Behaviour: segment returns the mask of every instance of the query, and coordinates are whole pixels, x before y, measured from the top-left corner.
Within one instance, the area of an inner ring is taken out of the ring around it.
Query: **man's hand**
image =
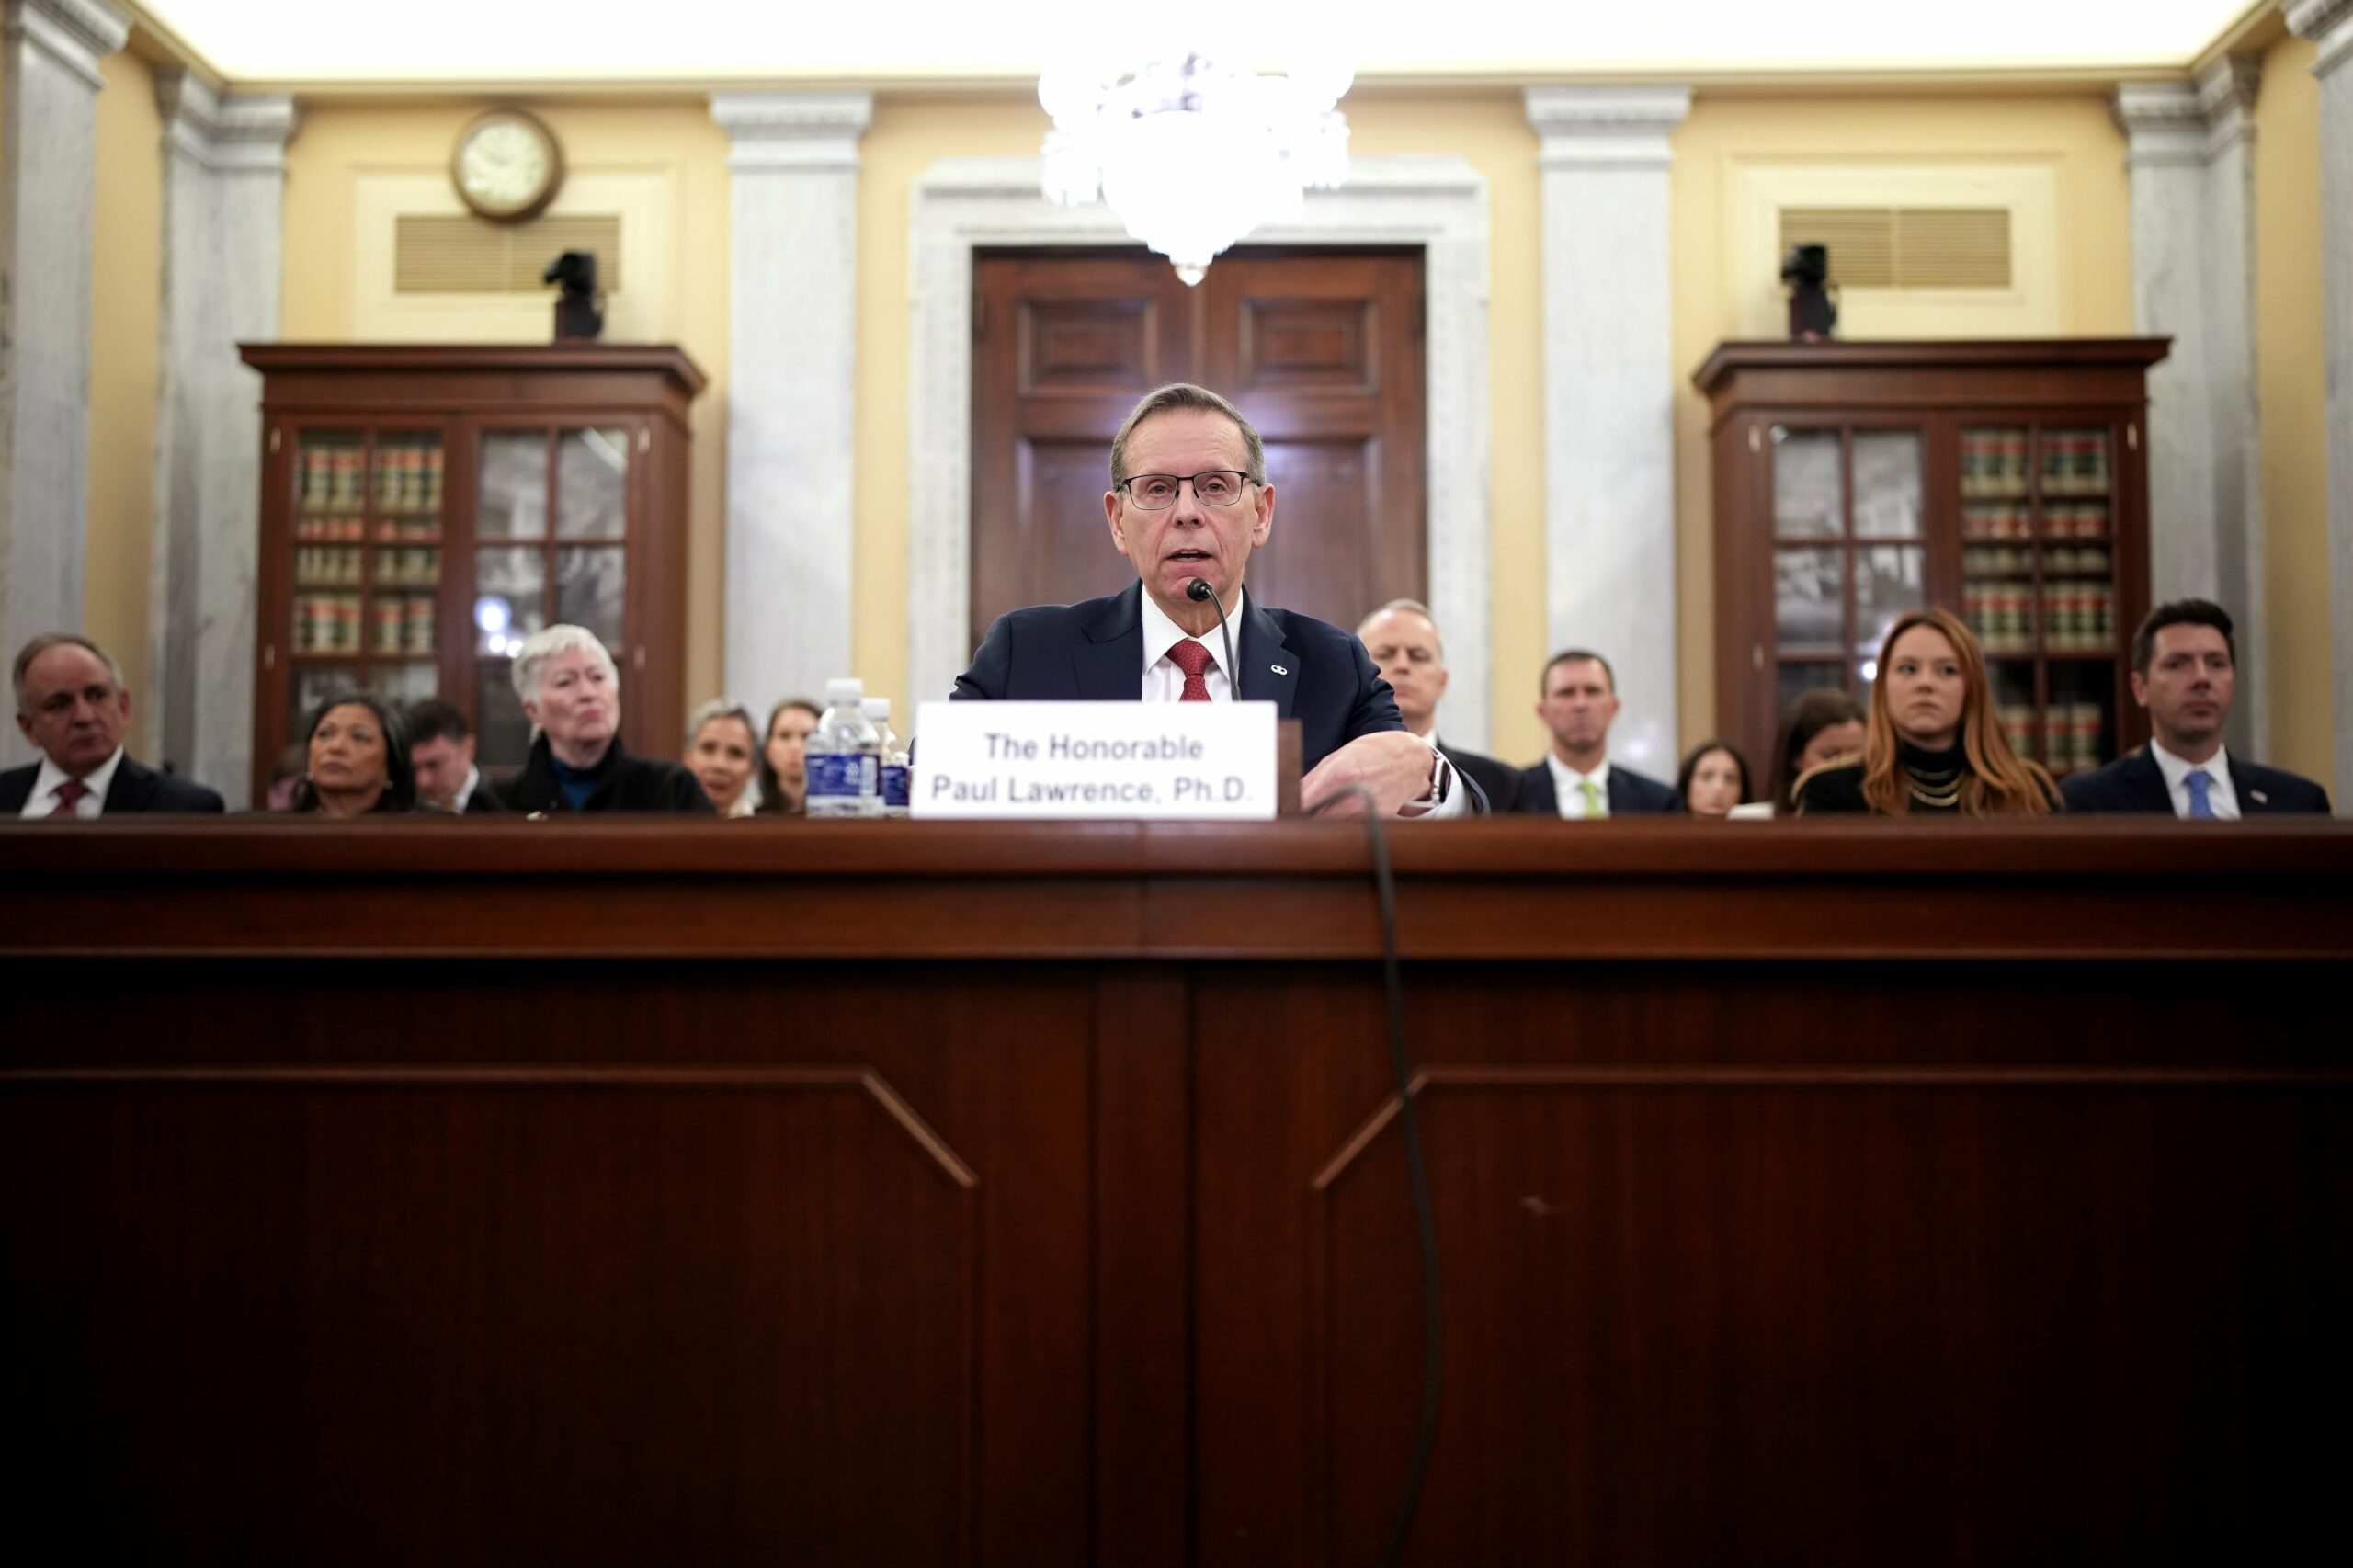
[[[1432,787],[1437,760],[1436,752],[1404,731],[1393,731],[1363,735],[1330,754],[1302,780],[1302,809],[1310,813],[1350,785],[1361,784],[1370,790],[1383,817],[1394,817],[1403,805],[1427,798]],[[1328,815],[1351,816],[1363,813],[1362,798],[1348,795],[1336,802]]]

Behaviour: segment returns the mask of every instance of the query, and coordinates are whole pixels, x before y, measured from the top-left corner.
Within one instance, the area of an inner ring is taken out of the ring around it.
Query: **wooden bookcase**
[[[2167,353],[2165,339],[2008,342],[1723,343],[1694,376],[1710,401],[1714,510],[1717,729],[1764,767],[1783,711],[1804,690],[1833,686],[1867,699],[1883,631],[1904,610],[1932,604],[1960,614],[1984,642],[2002,722],[2018,749],[2063,774],[2102,763],[2145,739],[2144,717],[2129,699],[2129,640],[2149,606],[2145,372]]]
[[[634,753],[670,754],[682,723],[690,403],[706,379],[676,347],[455,347],[244,345],[242,358],[264,375],[264,434],[254,769],[256,800],[279,751],[303,733],[308,712],[329,693],[357,687],[404,702],[438,694],[470,714],[485,773],[522,762],[529,730],[511,685],[511,653],[527,633],[560,620],[586,625],[606,642],[621,671],[623,744]]]

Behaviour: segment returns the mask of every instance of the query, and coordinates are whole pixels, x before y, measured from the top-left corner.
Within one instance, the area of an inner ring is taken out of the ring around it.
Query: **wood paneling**
[[[1347,626],[1388,597],[1423,596],[1426,580],[1423,374],[1420,336],[1421,265],[1419,253],[1259,250],[1228,252],[1198,289],[1187,290],[1162,258],[1136,251],[983,253],[976,257],[971,635],[975,643],[996,614],[1029,604],[1067,602],[1113,592],[1134,579],[1132,569],[1111,545],[1102,509],[1110,439],[1133,403],[1159,384],[1194,380],[1232,399],[1260,429],[1277,496],[1277,528],[1249,564],[1249,587],[1267,603]]]
[[[1358,826],[563,824],[451,823],[335,833],[273,824],[33,825],[2,835],[0,1120],[0,1494],[18,1533],[88,1561],[275,1562],[1310,1564],[1370,1560],[1395,1508],[1418,1399],[1419,1279],[1388,1069],[1367,847]],[[2335,1018],[2353,940],[2353,830],[2329,826],[1786,824],[1745,834],[1701,824],[1509,821],[1395,835],[1407,1015],[1446,1273],[1445,1408],[1414,1562],[2291,1561],[2330,1528],[2348,1445],[2353,1077]]]

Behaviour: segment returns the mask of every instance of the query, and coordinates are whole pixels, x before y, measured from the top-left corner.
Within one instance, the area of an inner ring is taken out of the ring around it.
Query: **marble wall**
[[[98,62],[124,44],[129,21],[105,0],[7,0],[0,17],[0,658],[41,631],[80,629],[84,619],[88,463],[96,95],[104,85]],[[32,755],[11,723],[0,746],[0,761],[21,762]]]

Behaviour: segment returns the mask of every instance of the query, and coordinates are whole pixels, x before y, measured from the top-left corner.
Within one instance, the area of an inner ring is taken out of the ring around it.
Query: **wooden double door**
[[[1250,561],[1246,582],[1256,599],[1347,627],[1392,597],[1427,597],[1423,256],[1419,249],[1239,249],[1221,257],[1198,287],[1187,289],[1165,259],[1143,250],[984,251],[975,257],[971,639],[976,644],[995,615],[1025,605],[1069,602],[1116,591],[1134,575],[1110,541],[1103,510],[1111,437],[1140,397],[1168,381],[1194,381],[1232,399],[1260,431],[1278,506],[1273,537]]]

